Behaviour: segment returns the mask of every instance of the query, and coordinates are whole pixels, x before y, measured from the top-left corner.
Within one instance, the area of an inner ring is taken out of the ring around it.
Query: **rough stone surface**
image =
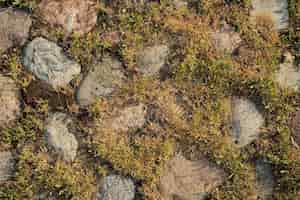
[[[294,59],[292,55],[290,54],[286,54],[285,56],[285,60],[284,62],[280,64],[279,69],[275,74],[275,80],[281,87],[285,88],[289,88],[294,90],[298,90],[300,85],[300,72],[299,67],[294,64]]]
[[[236,144],[240,147],[242,147],[250,143],[254,140],[259,136],[260,127],[264,124],[264,119],[260,112],[257,109],[254,103],[246,99],[239,98],[235,97],[233,97],[232,102],[232,107],[231,111],[232,119],[232,135]]]
[[[14,171],[15,161],[13,156],[11,152],[5,151],[7,152],[0,152],[0,183],[8,180],[13,177],[14,173]]]
[[[67,126],[71,121],[66,114],[62,113],[55,113],[48,117],[46,121],[45,130],[46,134],[46,138],[49,146],[57,153],[66,161],[72,161],[75,159],[78,147],[78,143],[75,136],[71,133],[69,131]]]
[[[10,78],[4,76],[0,74],[0,114],[1,112],[0,119],[0,127],[2,127],[6,126],[11,122],[17,119],[21,112],[20,92],[19,91],[15,82]]]
[[[133,200],[135,196],[135,186],[132,180],[127,178],[122,177],[118,175],[109,175],[101,180],[100,185],[99,192],[97,196],[97,199],[102,200]]]
[[[103,97],[111,95],[113,92],[123,84],[125,77],[122,71],[122,64],[117,60],[110,57],[105,57],[102,62],[94,65],[88,73],[82,82],[78,90],[77,95],[77,99],[78,103],[82,106],[86,106],[91,104],[95,101],[97,97]]]
[[[275,185],[274,179],[271,166],[267,163],[261,160],[257,160],[259,161],[256,161],[256,183],[257,193],[258,199],[265,200],[267,200],[271,198],[273,193],[273,189]]]
[[[252,3],[253,9],[251,12],[251,16],[255,18],[255,17],[260,16],[265,16],[269,17],[273,20],[276,29],[283,29],[288,27],[289,14],[288,11],[288,1],[286,0],[252,0]]]
[[[212,164],[208,160],[204,159],[196,161],[191,161],[187,159],[180,155],[176,155],[174,158],[168,161],[164,172],[162,177],[161,177],[159,186],[162,195],[165,200],[175,200],[180,199],[197,200],[201,200],[205,198],[210,191],[219,185],[224,181],[225,177],[225,172]]]
[[[119,131],[123,131],[125,132],[131,130],[135,130],[142,127],[143,126],[145,122],[145,117],[146,113],[145,106],[142,104],[140,104],[136,106],[132,106],[125,108],[119,112],[119,115],[115,118],[111,119],[109,123],[106,123],[114,130]]]
[[[26,41],[29,35],[29,31],[32,23],[32,21],[29,15],[24,12],[15,10],[11,8],[5,9],[1,9],[0,7],[0,52],[4,51],[13,46],[18,45],[23,45]]]
[[[33,41],[29,43],[25,49],[23,61],[24,66],[35,75],[35,76],[51,85],[54,88],[62,87],[67,86],[70,81],[76,76],[80,74],[81,68],[79,64],[71,60],[64,55],[62,51],[62,48],[58,46],[54,43],[47,40],[43,38],[39,37],[34,39]]]
[[[292,120],[291,127],[292,132],[294,141],[295,141],[298,146],[300,147],[300,111],[297,111],[295,115]]]
[[[153,46],[147,47],[138,54],[137,59],[138,71],[140,72],[145,76],[152,76],[157,75],[165,64],[167,57],[169,53],[169,47],[166,45],[157,45]]]
[[[62,1],[56,0],[43,0],[39,6],[40,13],[42,18],[47,22],[54,27],[60,26],[68,33],[74,32],[79,35],[82,35],[90,31],[96,25],[97,21],[97,7],[95,1],[87,0],[66,0]]]
[[[219,54],[230,54],[238,47],[242,40],[240,37],[240,35],[234,31],[232,27],[225,23],[221,29],[216,32],[215,31],[212,35],[213,43],[216,49]]]

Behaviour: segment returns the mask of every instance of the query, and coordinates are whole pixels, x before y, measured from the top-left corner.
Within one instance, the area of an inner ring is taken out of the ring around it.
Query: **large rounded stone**
[[[72,161],[75,159],[77,152],[78,147],[78,143],[75,136],[71,133],[70,133],[68,129],[68,124],[72,122],[71,121],[69,117],[65,114],[63,113],[55,113],[48,117],[46,121],[45,130],[46,134],[46,138],[49,146],[51,148],[58,154],[66,161]]]
[[[164,172],[160,180],[159,187],[162,195],[165,200],[174,200],[181,199],[196,200],[200,200],[204,199],[211,190],[220,185],[224,181],[225,177],[225,172],[205,159],[194,161],[187,160],[186,158],[181,155],[176,155],[174,158],[167,162]]]
[[[98,196],[97,194],[97,199],[102,200],[133,200],[135,196],[135,186],[132,180],[131,179],[122,177],[118,175],[110,175],[108,176],[103,178],[100,183],[100,190]]]
[[[15,169],[15,160],[11,152],[6,151],[4,152],[0,152],[0,183],[8,180],[13,177]]]
[[[32,21],[29,15],[24,12],[12,9],[13,8],[8,8],[4,9],[0,9],[0,52],[4,51],[13,46],[18,45],[23,45],[26,41],[29,35],[29,31],[32,23]]]
[[[250,143],[254,140],[258,138],[260,130],[260,128],[264,123],[264,119],[260,112],[257,109],[254,103],[246,99],[234,97],[232,100],[232,135],[236,144],[240,147],[242,147]]]
[[[39,8],[41,16],[44,20],[54,27],[60,26],[68,33],[74,32],[79,35],[85,34],[91,30],[97,23],[97,6],[95,1],[87,0],[66,0],[62,1],[58,0],[44,0],[39,4]]]
[[[251,13],[252,18],[260,17],[261,16],[265,17],[269,17],[274,23],[276,29],[283,29],[288,27],[289,25],[288,21],[289,21],[288,5],[288,1],[286,0],[252,0],[252,3],[253,9]]]
[[[8,125],[9,125],[9,123],[17,119],[17,117],[21,114],[21,110],[20,93],[18,88],[15,82],[10,78],[4,76],[0,74],[0,114],[1,112],[0,119],[0,127],[4,127]]]
[[[157,75],[165,64],[167,57],[169,53],[169,47],[166,45],[157,45],[153,46],[147,47],[145,49],[140,52],[137,56],[137,63],[139,72],[140,72],[145,76],[152,76]]]
[[[101,62],[94,65],[83,80],[78,90],[77,95],[77,99],[78,103],[82,106],[87,106],[95,102],[98,97],[105,97],[110,95],[123,84],[125,78],[124,74],[122,70],[122,64],[117,60],[113,58],[109,57],[105,57]]]
[[[27,70],[31,71],[35,76],[51,85],[54,88],[63,87],[67,86],[70,81],[76,76],[80,74],[81,66],[76,62],[71,60],[64,55],[62,51],[62,48],[58,46],[54,43],[47,40],[43,38],[39,37],[40,38],[36,38],[26,46],[24,53],[23,63]]]

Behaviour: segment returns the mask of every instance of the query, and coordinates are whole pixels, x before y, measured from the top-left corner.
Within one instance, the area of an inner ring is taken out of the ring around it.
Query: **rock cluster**
[[[71,122],[69,117],[66,114],[62,113],[53,113],[53,114],[49,116],[47,120],[46,119],[45,131],[47,142],[50,148],[54,150],[58,155],[64,159],[64,160],[69,162],[74,160],[76,156],[78,147],[78,143],[75,136],[71,133],[69,132],[68,128],[68,124]]]
[[[77,63],[69,58],[62,52],[62,48],[58,46],[53,42],[52,42],[40,37],[36,38],[27,45],[24,52],[23,63],[27,70],[31,72],[38,78],[44,81],[50,85],[54,88],[65,87],[75,76],[79,75],[81,70],[81,66]]]
[[[2,52],[6,50],[11,47],[18,45],[23,45],[26,41],[29,35],[30,28],[32,24],[32,21],[29,15],[24,12],[12,9],[13,8],[2,8],[4,9],[0,9],[0,52]]]
[[[0,74],[0,114],[1,112],[0,119],[0,127],[4,127],[8,125],[9,125],[9,123],[15,120],[20,116],[21,112],[20,92],[15,82],[10,78],[4,76]]]
[[[186,199],[193,200],[201,200],[205,198],[209,192],[219,185],[224,181],[225,177],[225,172],[205,159],[194,161],[188,160],[181,155],[176,155],[174,158],[167,162],[164,172],[160,180],[160,190],[163,197],[166,200]]]

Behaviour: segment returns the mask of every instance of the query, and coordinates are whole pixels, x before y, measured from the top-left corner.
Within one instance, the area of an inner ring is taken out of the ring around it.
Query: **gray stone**
[[[0,183],[3,182],[4,182],[10,179],[14,176],[15,166],[15,160],[11,152],[6,151],[4,152],[0,152]]]
[[[207,195],[211,191],[218,186],[223,183],[226,175],[224,171],[211,163],[207,159],[203,159],[195,161],[188,160],[181,155],[176,155],[174,158],[167,162],[163,175],[160,179],[159,188],[162,195],[163,199],[168,200],[184,199],[193,200],[200,200],[204,199]]]
[[[232,107],[231,111],[232,117],[232,135],[236,144],[240,147],[241,147],[245,146],[250,143],[254,140],[258,138],[260,130],[260,128],[264,123],[264,119],[260,112],[257,109],[254,103],[246,99],[233,97],[232,102]]]
[[[83,80],[78,90],[77,95],[77,99],[78,103],[82,106],[86,106],[91,104],[95,101],[97,97],[105,97],[110,95],[124,83],[125,76],[122,70],[122,64],[117,60],[110,57],[105,57],[101,62],[94,65]]]
[[[251,15],[254,19],[259,16],[268,17],[273,20],[276,29],[284,29],[288,27],[289,26],[288,22],[289,20],[288,5],[288,1],[286,0],[252,0],[253,11],[252,9],[251,14]]]
[[[152,76],[157,75],[165,64],[167,57],[169,53],[169,47],[166,45],[157,45],[153,46],[147,47],[145,49],[140,52],[137,56],[137,61],[138,71],[142,73],[145,76]]]
[[[300,85],[300,69],[294,63],[294,59],[292,55],[288,53],[286,54],[285,55],[285,61],[279,65],[279,69],[275,74],[275,81],[283,88],[289,88],[294,90],[298,90]]]
[[[231,54],[239,45],[242,41],[239,34],[233,30],[233,28],[226,23],[225,22],[221,29],[216,32],[212,33],[212,41],[217,51],[217,53],[222,54]]]
[[[29,35],[29,31],[32,23],[32,21],[29,15],[24,12],[12,9],[13,8],[7,8],[5,9],[0,9],[0,52],[2,52],[6,50],[11,47],[18,45],[23,45],[26,41]]]
[[[51,148],[64,159],[64,160],[69,162],[74,160],[76,156],[78,147],[78,143],[75,136],[71,133],[69,131],[68,126],[71,122],[71,120],[66,114],[57,112],[49,116],[47,120],[46,121],[45,129],[47,142],[50,148]]]
[[[4,76],[0,74],[0,114],[1,112],[0,119],[0,127],[4,127],[8,125],[10,124],[8,123],[15,121],[21,113],[21,112],[20,92],[15,82],[10,78]]]
[[[103,178],[100,183],[99,193],[97,195],[97,199],[102,200],[133,200],[135,196],[135,186],[132,180],[131,179],[122,177],[118,175],[110,175],[108,176]]]
[[[46,82],[54,88],[64,87],[68,85],[68,84],[75,76],[79,75],[81,70],[81,66],[77,63],[66,57],[62,52],[62,48],[58,46],[54,43],[47,40],[43,38],[39,37],[34,39],[33,41],[29,43],[25,49],[23,63],[27,70],[31,71],[35,76],[42,80]]]
[[[97,5],[95,1],[87,0],[66,0],[62,1],[52,0],[43,0],[39,5],[39,9],[41,17],[44,20],[54,27],[59,26],[63,28],[67,34],[74,32],[79,35],[82,35],[91,31],[93,27],[97,24]]]
[[[257,193],[258,199],[265,200],[271,199],[273,193],[273,189],[275,185],[274,178],[272,172],[272,170],[271,165],[261,160],[257,160],[259,161],[256,161],[256,183]]]
[[[131,130],[135,130],[142,127],[144,124],[146,120],[145,117],[146,117],[146,113],[145,106],[142,104],[140,104],[136,106],[132,106],[125,108],[119,112],[118,116],[110,120],[109,121],[107,124],[112,129],[116,131],[121,131],[125,132]]]

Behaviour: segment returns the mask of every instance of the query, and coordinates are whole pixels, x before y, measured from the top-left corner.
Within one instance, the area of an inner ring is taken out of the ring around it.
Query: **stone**
[[[297,111],[292,119],[291,126],[292,135],[295,143],[299,146],[300,146],[300,111]]]
[[[165,64],[167,58],[169,53],[169,47],[166,45],[157,45],[153,46],[147,47],[140,52],[137,56],[137,61],[138,71],[144,76],[153,76],[159,74],[160,71]]]
[[[0,52],[6,51],[8,48],[19,45],[23,45],[26,41],[29,36],[30,26],[31,28],[32,22],[32,21],[29,15],[22,11],[17,10],[10,8],[5,8],[1,9],[0,7]]]
[[[212,42],[216,49],[218,54],[232,54],[233,52],[239,45],[242,41],[239,34],[233,30],[233,27],[232,27],[226,23],[224,23],[221,29],[213,33],[212,34]]]
[[[0,127],[4,127],[8,126],[11,122],[15,121],[21,114],[21,109],[20,92],[14,80],[8,77],[6,77],[0,74],[0,114],[1,112],[0,119]]]
[[[133,200],[135,196],[135,186],[132,180],[131,179],[122,177],[118,175],[110,175],[105,177],[101,180],[101,181],[99,185],[99,192],[97,195],[97,199],[102,200]]]
[[[76,156],[78,147],[78,143],[75,136],[71,133],[69,131],[68,126],[71,122],[71,120],[66,114],[57,112],[52,114],[47,118],[45,127],[46,139],[49,146],[52,149],[61,157],[65,160],[65,161],[70,162],[74,160]]]
[[[162,176],[160,179],[159,188],[163,199],[168,200],[186,199],[191,200],[200,200],[204,199],[207,195],[211,191],[218,186],[223,183],[226,175],[224,171],[211,163],[207,159],[203,159],[195,161],[188,160],[181,155],[176,155],[173,159],[169,160],[166,165]]]
[[[63,54],[62,48],[58,46],[53,42],[52,42],[40,37],[36,38],[27,45],[24,52],[23,63],[27,70],[31,72],[38,78],[44,81],[53,87],[53,88],[66,87],[69,83],[74,77],[79,75],[81,70],[81,66],[80,65]]]
[[[275,76],[275,81],[283,88],[289,88],[293,90],[298,90],[300,85],[300,71],[299,67],[294,64],[294,57],[289,53],[285,53],[284,58],[285,58],[284,62],[279,65],[279,70],[276,71]]]
[[[7,181],[13,177],[14,176],[15,166],[15,160],[11,152],[7,151],[3,152],[0,152],[0,183]]]
[[[120,111],[117,117],[113,118],[107,123],[111,129],[115,130],[116,131],[121,131],[126,132],[130,130],[136,130],[139,128],[143,127],[144,124],[146,120],[146,110],[144,105],[143,104],[139,104],[139,105],[127,107]]]
[[[250,13],[252,19],[255,19],[262,16],[265,17],[269,17],[274,23],[276,29],[279,30],[287,28],[289,25],[289,23],[288,0],[252,0],[252,3],[253,9]]]
[[[256,163],[256,181],[257,195],[258,199],[265,200],[271,199],[273,193],[273,189],[275,185],[274,177],[273,177],[271,165],[261,160],[257,160]]]
[[[87,106],[95,102],[98,97],[106,97],[110,95],[124,83],[125,76],[122,70],[122,64],[118,60],[111,57],[104,57],[101,63],[96,63],[91,69],[83,80],[77,92],[77,99],[78,103],[82,106]]]
[[[58,0],[43,0],[38,6],[41,17],[44,20],[48,23],[53,27],[59,26],[63,28],[64,31],[68,34],[73,32],[79,35],[82,35],[86,33],[90,32],[97,23],[97,14],[98,14],[96,2],[91,0],[66,0],[62,1]]]
[[[233,97],[231,105],[232,133],[233,139],[234,137],[234,141],[239,147],[243,147],[249,144],[253,141],[258,138],[261,126],[264,124],[264,119],[262,115],[257,109],[254,103],[247,99],[241,98]]]

